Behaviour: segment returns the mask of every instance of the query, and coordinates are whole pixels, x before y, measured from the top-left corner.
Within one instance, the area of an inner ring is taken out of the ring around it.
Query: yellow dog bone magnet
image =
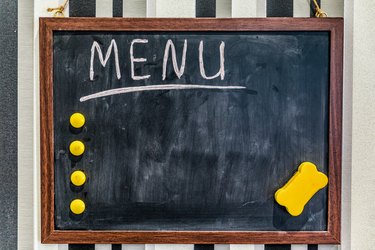
[[[297,172],[282,188],[278,189],[275,194],[275,198],[278,204],[285,206],[287,210],[292,216],[296,216],[300,215],[303,211],[304,207],[307,203],[318,191],[326,186],[328,182],[327,176],[323,173],[318,171],[316,165],[310,162],[303,162],[299,167]]]

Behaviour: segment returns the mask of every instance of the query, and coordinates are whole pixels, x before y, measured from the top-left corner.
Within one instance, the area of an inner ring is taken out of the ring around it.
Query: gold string
[[[61,5],[61,6],[54,8],[48,8],[47,11],[49,12],[53,12],[53,16],[56,17],[64,17],[64,12],[69,0],[65,0],[64,4]]]
[[[323,18],[328,16],[327,13],[322,10],[318,4],[316,0],[313,0],[313,2],[315,6],[315,17],[320,18],[322,18],[323,16]]]

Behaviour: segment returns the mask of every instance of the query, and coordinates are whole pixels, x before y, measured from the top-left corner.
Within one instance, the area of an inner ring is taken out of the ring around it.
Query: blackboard
[[[50,155],[49,168],[53,191],[49,201],[53,208],[51,227],[58,232],[98,233],[115,231],[119,233],[118,241],[136,243],[140,241],[129,237],[129,231],[147,242],[230,242],[234,243],[257,242],[250,236],[262,233],[262,243],[270,243],[281,232],[291,234],[287,242],[307,241],[312,243],[337,242],[337,213],[339,209],[340,161],[341,139],[340,120],[341,90],[341,58],[332,51],[340,51],[341,39],[335,32],[341,32],[341,19],[321,21],[286,19],[296,25],[282,26],[275,21],[263,26],[249,19],[218,20],[124,19],[120,26],[110,19],[103,19],[111,26],[106,26],[97,19],[81,19],[61,22],[44,18],[40,24],[56,27],[49,37],[47,52],[50,60],[47,64],[49,85],[42,86],[42,100],[41,108],[47,108],[51,129],[48,133]],[[330,178],[329,186],[316,194],[299,217],[293,217],[274,201],[274,193],[290,179],[302,161],[312,161]],[[75,112],[80,112],[86,116],[86,123],[82,131],[74,131],[69,125],[69,116]],[[83,170],[89,179],[82,188],[72,187],[69,175],[75,170]],[[83,141],[86,148],[84,155],[78,158],[69,154],[69,144],[75,140]],[[87,208],[81,216],[73,215],[69,209],[70,202],[77,198],[84,200]],[[170,238],[146,237],[144,231],[169,234]],[[222,237],[198,238],[210,232]],[[178,239],[192,233],[194,240]],[[175,48],[177,65],[173,66],[173,48]],[[204,28],[191,28],[191,21],[198,27],[209,26]],[[237,236],[239,231],[248,237]],[[337,73],[331,66],[339,67]]]

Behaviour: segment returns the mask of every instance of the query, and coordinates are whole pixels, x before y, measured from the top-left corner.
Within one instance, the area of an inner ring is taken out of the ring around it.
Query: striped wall
[[[18,189],[18,249],[65,250],[183,250],[332,250],[337,250],[338,246],[322,245],[189,245],[154,245],[150,244],[142,245],[44,245],[40,244],[39,227],[40,227],[39,202],[39,134],[38,64],[38,29],[37,24],[39,16],[51,16],[45,11],[47,7],[60,5],[64,0],[46,0],[19,1],[19,19],[24,28],[22,35],[31,39],[19,41],[18,48],[22,58],[19,62],[18,84],[20,93],[24,97],[19,103],[19,122],[31,124],[28,126],[19,126],[18,133],[20,138],[18,143],[19,157],[19,170],[18,180],[19,184]],[[311,0],[83,0],[70,0],[66,16],[129,17],[274,17],[278,16],[301,17],[313,16]],[[343,16],[344,7],[343,0],[318,0],[330,17]],[[4,236],[0,232],[0,249],[16,249],[17,237]],[[0,0],[0,22],[3,16],[1,12],[3,3],[16,1]],[[14,227],[17,216],[15,216],[7,223]],[[17,166],[17,159],[13,159],[10,165],[15,169]],[[34,14],[34,23],[26,17]],[[32,81],[34,77],[34,86],[22,83]],[[9,241],[8,245],[3,245],[3,238]],[[1,180],[6,177],[0,176],[0,193],[2,185]],[[0,77],[0,91],[4,81]],[[12,190],[17,194],[17,187],[12,186]],[[14,140],[17,135],[7,135]],[[0,162],[3,162],[3,157],[0,151]],[[14,106],[17,98],[12,97]],[[30,229],[34,231],[34,234],[27,233]],[[4,109],[0,105],[0,115]],[[0,120],[0,140],[2,126]],[[0,196],[0,209],[3,203]],[[34,25],[34,34],[30,28]],[[0,35],[0,45],[3,46],[2,41]],[[0,223],[4,222],[0,216]],[[25,74],[21,72],[28,72],[31,74]],[[29,9],[34,9],[33,14]],[[2,69],[0,64],[0,74]],[[13,84],[15,80],[13,76]],[[34,166],[33,170],[30,166]]]

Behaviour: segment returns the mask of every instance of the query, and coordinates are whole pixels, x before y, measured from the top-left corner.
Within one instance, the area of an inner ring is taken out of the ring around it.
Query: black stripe
[[[70,0],[69,3],[69,16],[72,17],[95,17],[96,11],[96,0]]]
[[[121,249],[121,244],[113,244],[112,246],[112,250],[121,250],[122,248]]]
[[[0,223],[1,227],[0,240],[0,249],[17,249],[17,23],[17,1],[11,0],[0,0],[0,46],[1,50],[0,63],[0,143],[0,215]]]
[[[216,0],[196,0],[196,17],[216,17]],[[214,250],[214,245],[212,244],[195,244],[194,246],[194,250]]]
[[[216,0],[196,0],[196,17],[216,17]]]
[[[293,0],[267,0],[267,17],[293,17]]]
[[[70,0],[69,3],[69,16],[72,17],[95,17],[96,13],[96,0]],[[95,250],[95,245],[93,244],[87,244],[81,245],[73,244],[69,244],[69,250]]]
[[[310,17],[315,17],[315,11],[316,13],[315,9],[315,6],[313,0],[310,0]],[[320,7],[321,5],[321,0],[316,0],[316,2],[317,2]]]
[[[318,245],[308,245],[308,250],[318,250]]]
[[[214,245],[212,244],[198,244],[194,245],[194,250],[214,250]]]
[[[265,250],[291,250],[291,245],[265,245]]]
[[[79,244],[81,245],[76,244],[72,245],[73,244],[69,245],[69,250],[95,250],[95,245],[89,244]]]
[[[123,0],[113,0],[113,17],[123,17]]]

